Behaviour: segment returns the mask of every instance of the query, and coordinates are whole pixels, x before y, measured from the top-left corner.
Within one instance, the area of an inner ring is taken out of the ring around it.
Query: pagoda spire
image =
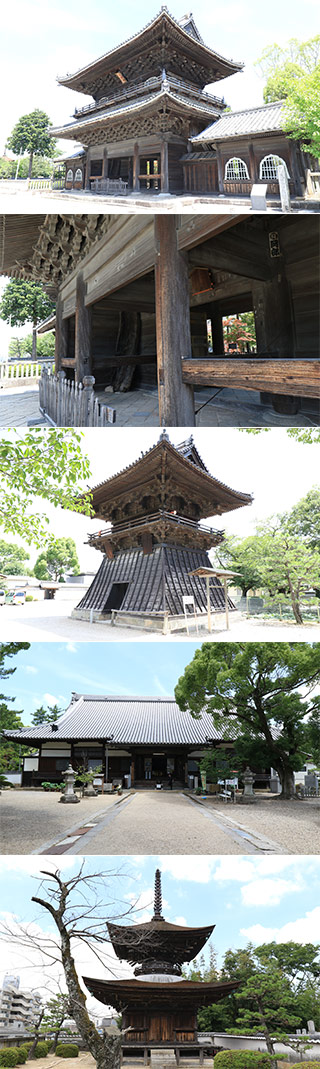
[[[161,878],[161,873],[158,868],[155,873],[154,901],[154,914],[153,919],[158,921],[164,919],[162,915],[162,901]]]

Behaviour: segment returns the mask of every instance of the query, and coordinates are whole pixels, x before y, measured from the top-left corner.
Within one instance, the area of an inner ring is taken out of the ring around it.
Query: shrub
[[[251,1052],[246,1050],[236,1051],[229,1050],[218,1053],[214,1059],[214,1069],[274,1069],[275,1061],[269,1054],[260,1052]]]
[[[79,1053],[79,1049],[76,1043],[64,1043],[62,1042],[57,1044],[56,1054],[61,1057],[70,1058],[77,1057]]]
[[[17,1048],[17,1063],[18,1065],[23,1064],[26,1062],[28,1055],[28,1051],[24,1045],[22,1045]]]
[[[10,1067],[14,1068],[17,1064],[17,1057],[18,1053],[17,1048],[11,1047],[13,1048],[2,1048],[0,1051],[0,1066]]]
[[[311,1061],[305,1061],[297,1063],[290,1063],[290,1069],[301,1069],[301,1064],[303,1067],[303,1069],[320,1069],[320,1062],[319,1060],[315,1061],[313,1060]]]
[[[46,1056],[48,1052],[47,1043],[44,1041],[39,1041],[36,1046],[34,1054],[34,1058],[38,1059],[42,1058]]]

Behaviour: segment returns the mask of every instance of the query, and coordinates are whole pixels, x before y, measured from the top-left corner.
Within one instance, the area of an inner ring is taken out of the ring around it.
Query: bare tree
[[[38,933],[34,932],[32,925],[20,926],[19,930],[5,922],[0,930],[0,937],[13,940],[20,946],[42,952],[49,967],[61,962],[67,988],[70,1013],[76,1024],[83,1042],[94,1058],[98,1069],[120,1069],[122,1033],[105,1032],[101,1035],[89,1015],[86,1005],[86,997],[81,987],[74,958],[75,947],[79,942],[87,945],[101,963],[114,975],[114,960],[106,949],[108,938],[106,920],[115,920],[134,915],[136,907],[123,902],[121,912],[115,913],[114,899],[106,903],[104,899],[108,882],[113,877],[123,877],[125,873],[113,872],[84,875],[84,861],[76,875],[68,880],[63,879],[59,870],[52,872],[43,870],[40,892],[32,897],[32,901],[49,913],[54,922],[57,938],[46,935],[40,945]]]

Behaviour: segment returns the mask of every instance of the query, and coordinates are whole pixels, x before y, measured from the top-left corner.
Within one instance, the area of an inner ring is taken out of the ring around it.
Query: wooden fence
[[[4,387],[10,385],[19,385],[23,382],[25,384],[36,383],[39,379],[43,368],[43,364],[37,361],[25,361],[5,361],[0,363],[0,387]],[[48,366],[52,367],[52,363]]]
[[[43,190],[47,190],[52,188],[52,179],[50,176],[49,178],[27,179],[27,190],[35,190],[39,191]]]
[[[71,426],[102,427],[116,422],[116,410],[101,402],[94,394],[94,388],[95,380],[93,376],[85,376],[82,383],[77,384],[73,381],[67,380],[63,371],[54,376],[47,368],[43,368],[39,384],[39,405],[41,413],[53,424],[59,426]]]

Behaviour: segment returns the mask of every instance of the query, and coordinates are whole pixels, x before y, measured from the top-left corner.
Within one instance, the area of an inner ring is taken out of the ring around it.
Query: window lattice
[[[82,181],[82,170],[79,168],[78,167],[75,173],[75,181]]]
[[[249,180],[249,176],[247,166],[243,160],[239,158],[232,158],[226,163],[225,170],[225,180]]]
[[[72,182],[73,180],[73,172],[70,168],[67,172],[66,179],[68,182]]]
[[[260,167],[260,179],[268,181],[277,180],[278,172],[278,168],[280,164],[284,165],[288,180],[290,178],[288,171],[285,161],[277,155],[268,155],[261,160]]]

